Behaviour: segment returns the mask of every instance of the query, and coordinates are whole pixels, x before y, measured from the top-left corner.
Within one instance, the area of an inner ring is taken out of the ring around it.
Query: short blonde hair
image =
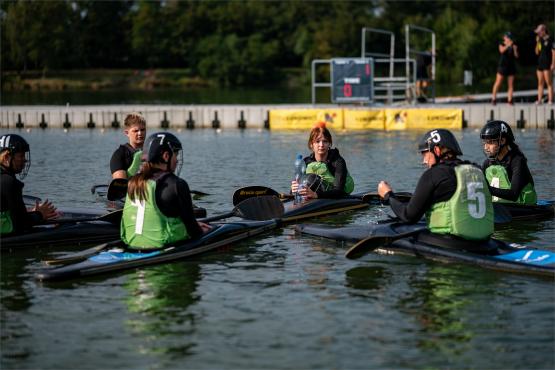
[[[146,127],[146,121],[142,114],[141,114],[137,112],[133,112],[129,114],[125,117],[124,123],[124,127],[129,128],[135,125],[145,125]]]

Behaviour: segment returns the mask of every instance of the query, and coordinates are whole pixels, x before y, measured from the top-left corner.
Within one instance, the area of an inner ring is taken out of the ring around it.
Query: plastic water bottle
[[[295,175],[294,179],[299,185],[298,190],[294,195],[294,203],[297,204],[302,202],[303,198],[299,192],[302,188],[303,184],[303,180],[304,174],[306,167],[303,158],[302,154],[298,154],[295,161]]]

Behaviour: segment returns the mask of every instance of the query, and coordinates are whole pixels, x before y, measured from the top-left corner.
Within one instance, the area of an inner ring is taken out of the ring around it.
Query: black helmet
[[[19,135],[15,134],[8,134],[0,136],[0,152],[5,150],[9,150],[12,154],[20,152],[29,152],[30,148],[28,144],[24,138]]]
[[[165,163],[162,157],[163,152],[167,151],[171,154],[182,151],[182,144],[176,136],[168,132],[159,132],[153,134],[148,137],[143,146],[142,160],[147,162],[158,163]],[[179,166],[175,173],[179,173],[182,165],[182,152],[181,156],[178,160]]]
[[[23,179],[27,174],[30,167],[31,162],[30,155],[30,149],[29,145],[25,139],[19,135],[15,134],[6,134],[1,136],[0,137],[0,153],[5,151],[9,151],[10,155],[17,153],[25,153],[26,161],[25,168],[23,168],[19,174],[20,179]],[[12,164],[13,156],[10,162],[10,169],[12,166]]]
[[[420,141],[418,145],[419,152],[424,153],[422,152],[431,151],[432,153],[434,146],[441,146],[446,148],[450,150],[454,155],[458,156],[463,154],[461,149],[455,137],[449,130],[443,129],[436,129],[427,132]]]
[[[498,120],[494,120],[486,123],[482,129],[481,128],[480,137],[483,140],[498,140],[504,137],[507,139],[507,143],[511,143],[515,141],[513,133],[509,125],[504,121]]]

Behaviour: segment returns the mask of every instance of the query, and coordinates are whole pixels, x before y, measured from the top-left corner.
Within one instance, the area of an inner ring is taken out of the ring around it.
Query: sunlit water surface
[[[429,368],[550,369],[554,368],[555,294],[553,282],[531,277],[495,272],[466,265],[433,263],[415,257],[372,255],[354,261],[342,257],[348,245],[297,234],[291,225],[216,252],[173,263],[104,276],[61,283],[40,283],[32,279],[42,256],[65,249],[36,249],[1,255],[1,368],[82,369],[111,368],[146,369],[188,368],[195,369],[249,369],[272,368],[282,369]],[[181,174],[192,188],[212,194],[195,202],[213,214],[231,210],[232,191],[245,185],[265,185],[284,192],[288,188],[296,152],[306,153],[307,132],[229,131],[198,130],[175,132],[184,145],[184,165]],[[59,206],[98,207],[90,193],[91,185],[109,182],[108,163],[112,152],[125,138],[120,131],[22,131],[32,147],[32,167],[25,186],[26,193],[51,199]],[[356,191],[375,191],[378,180],[387,179],[396,190],[412,191],[422,170],[415,143],[423,132],[336,132],[334,138],[356,182]],[[554,140],[552,131],[516,132],[517,140],[528,158],[541,199],[553,199]],[[500,238],[553,250],[554,220],[516,224],[495,233]],[[385,206],[317,220],[338,225],[373,223],[388,216]],[[476,129],[457,132],[467,159],[482,163],[483,158]]]

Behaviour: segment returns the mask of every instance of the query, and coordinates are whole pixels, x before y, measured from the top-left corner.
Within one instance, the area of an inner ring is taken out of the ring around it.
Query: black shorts
[[[539,61],[538,64],[537,70],[540,71],[549,71],[551,66],[551,63],[548,61]]]
[[[416,71],[416,76],[417,80],[429,80],[428,69],[426,66],[418,66],[418,67]]]
[[[498,73],[504,77],[513,76],[516,74],[516,68],[512,67],[498,67],[497,72]]]

